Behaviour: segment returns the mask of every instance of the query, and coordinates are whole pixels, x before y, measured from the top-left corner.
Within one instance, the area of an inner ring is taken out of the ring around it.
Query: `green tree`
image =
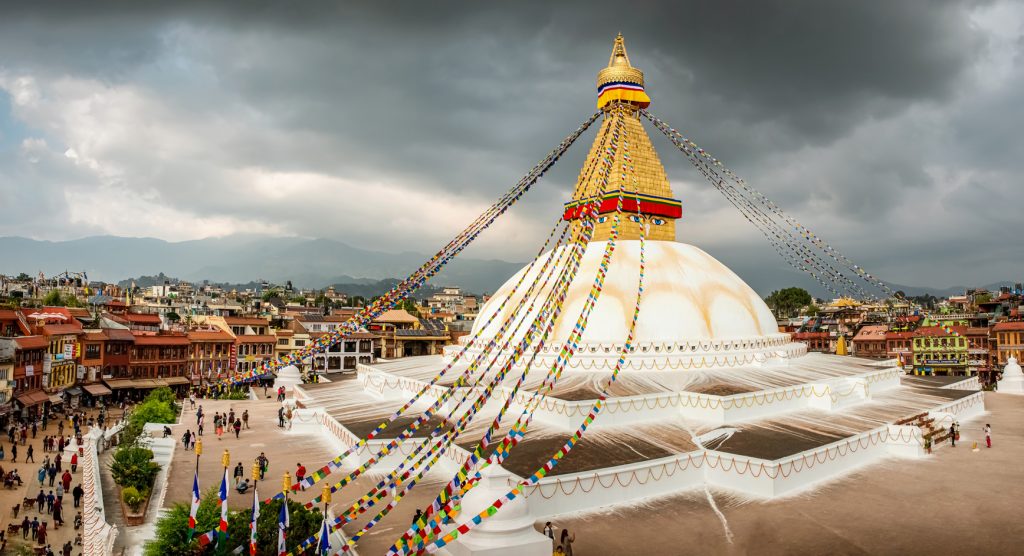
[[[228,554],[238,547],[247,547],[250,532],[251,511],[247,510],[229,512],[227,541],[224,546],[211,545],[201,549],[195,539],[188,544],[188,531],[189,504],[177,503],[167,510],[157,522],[155,537],[144,546],[145,556],[191,556],[196,554],[213,555]],[[302,542],[318,533],[322,520],[322,515],[318,509],[306,510],[301,503],[289,501],[289,511],[290,525],[287,536],[286,545],[290,552]],[[257,522],[257,555],[262,556],[277,556],[278,517],[283,500],[274,500],[267,504],[261,504],[259,518]],[[197,531],[195,537],[214,529],[219,522],[220,504],[216,489],[211,489],[204,495],[197,513]],[[245,495],[251,506],[252,494]]]
[[[43,297],[42,302],[44,306],[63,306],[63,299],[61,294],[58,289],[51,290]]]
[[[119,485],[123,487],[133,487],[140,493],[148,493],[160,469],[160,465],[152,461],[153,453],[150,449],[134,446],[122,446],[114,453],[110,467],[113,479]]]
[[[181,316],[177,313],[172,311],[173,312],[168,312],[165,316],[168,321],[172,323],[176,323],[180,321],[181,320]]]
[[[403,309],[408,312],[414,316],[418,317],[420,316],[420,312],[415,300],[407,298],[400,301],[399,308]]]
[[[790,317],[797,313],[800,309],[813,303],[813,299],[807,291],[801,288],[795,287],[792,287],[774,291],[765,299],[766,303],[771,307],[777,318],[783,318]]]

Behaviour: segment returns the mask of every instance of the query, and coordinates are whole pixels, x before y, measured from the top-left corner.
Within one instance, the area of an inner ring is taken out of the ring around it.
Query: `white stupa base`
[[[294,386],[302,383],[301,373],[297,367],[293,365],[289,365],[278,370],[273,388],[276,394],[277,389],[284,385],[287,396],[294,396]]]
[[[1002,377],[998,382],[998,392],[1011,394],[1024,395],[1024,372],[1015,357],[1009,357],[1003,372]]]
[[[508,504],[504,505],[498,513],[483,522],[471,531],[447,546],[452,556],[551,556],[553,548],[551,539],[534,529],[534,519],[524,498],[520,496]],[[461,516],[474,516],[506,493],[513,475],[499,465],[493,465],[482,471],[480,484],[469,492],[463,500]]]

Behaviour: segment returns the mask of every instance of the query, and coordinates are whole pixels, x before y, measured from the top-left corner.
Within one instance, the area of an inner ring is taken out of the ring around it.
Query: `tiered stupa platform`
[[[356,380],[296,387],[300,425],[324,430],[340,452],[362,439],[422,389],[452,360],[452,368],[410,409],[346,463],[354,468],[376,453],[441,396],[456,389],[437,416],[397,450],[382,459],[373,472],[393,470],[438,424],[447,427],[466,412],[456,402],[468,393],[471,403],[483,388],[468,388],[455,381],[475,358],[500,362],[469,381],[488,380],[510,354],[485,347],[518,345],[532,325],[551,329],[543,346],[532,344],[435,469],[447,476],[461,466],[506,399],[515,394],[495,444],[526,407],[536,405],[529,431],[502,465],[516,481],[531,475],[562,447],[582,423],[608,383],[630,331],[640,277],[641,231],[646,265],[634,340],[603,408],[582,438],[549,474],[524,489],[530,515],[538,519],[710,486],[749,496],[771,498],[799,492],[882,459],[923,457],[928,439],[939,439],[952,420],[964,420],[984,412],[984,400],[976,378],[947,382],[906,377],[896,363],[813,353],[778,330],[776,319],[759,295],[732,271],[698,247],[674,241],[681,209],[636,111],[650,102],[643,88],[643,73],[630,65],[620,35],[608,66],[599,73],[599,108],[608,111],[563,217],[575,233],[581,229],[581,206],[598,207],[594,232],[565,291],[549,296],[556,281],[537,276],[550,258],[565,260],[562,245],[511,277],[481,309],[471,334],[438,356],[417,357],[359,366]],[[609,199],[607,191],[619,191],[633,203],[623,212],[614,250],[586,327],[578,326],[610,239],[619,198]],[[565,346],[575,347],[554,388],[544,396],[536,393]],[[610,169],[604,181],[589,171],[609,151],[602,142],[613,130],[631,154],[616,150],[604,161]],[[546,299],[564,299],[558,319]],[[529,364],[529,372],[521,390],[513,393],[513,386]]]

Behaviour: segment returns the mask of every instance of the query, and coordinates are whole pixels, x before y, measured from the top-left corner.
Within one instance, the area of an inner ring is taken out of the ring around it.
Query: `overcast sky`
[[[330,238],[380,250],[432,252],[462,228],[594,110],[596,72],[606,64],[614,35],[623,32],[633,64],[645,70],[652,112],[683,131],[807,225],[876,275],[895,282],[936,287],[1024,278],[1023,247],[1024,9],[1020,2],[867,1],[705,2],[517,2],[491,6],[476,2],[337,2],[133,3],[106,6],[93,2],[0,7],[0,234],[58,240],[105,234],[181,240],[244,233]],[[677,239],[698,245],[730,265],[783,267],[768,244],[648,126],[685,211]],[[538,246],[558,215],[593,136],[589,134],[469,255],[524,261]]]

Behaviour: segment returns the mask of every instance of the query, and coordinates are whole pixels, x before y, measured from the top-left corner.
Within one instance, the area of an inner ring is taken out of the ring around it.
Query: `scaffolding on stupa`
[[[645,119],[662,132],[699,172],[766,238],[784,260],[835,294],[869,297],[872,289],[890,297],[889,287],[847,258],[705,151],[697,143],[650,113],[643,72],[631,64],[621,34],[615,40],[608,64],[597,77],[597,110],[509,190],[415,272],[384,295],[370,303],[336,331],[259,368],[230,378],[236,385],[323,352],[400,302],[429,280],[526,194],[598,119],[602,119],[572,195],[536,256],[511,289],[523,295],[506,295],[478,331],[497,329],[492,336],[471,335],[431,380],[396,411],[347,450],[267,501],[284,497],[287,490],[305,489],[340,474],[324,493],[338,493],[404,444],[418,443],[402,462],[326,524],[324,531],[335,531],[376,507],[377,513],[335,553],[348,553],[369,530],[382,521],[423,478],[480,414],[480,409],[500,391],[503,403],[468,457],[414,524],[395,540],[388,554],[431,553],[466,534],[521,495],[524,488],[550,473],[581,440],[602,409],[609,391],[630,354],[644,292],[645,248],[648,241],[675,241],[676,221],[682,217],[682,203],[675,199],[664,169],[642,124]],[[639,242],[639,270],[631,319],[621,340],[617,362],[592,407],[566,442],[536,471],[472,517],[458,515],[459,500],[475,487],[486,467],[501,464],[528,433],[536,405],[556,384],[577,351],[591,314],[601,296],[609,263],[623,240]],[[344,472],[342,463],[394,424],[426,396],[437,397],[392,439],[354,470]],[[566,313],[566,292],[574,281],[590,282],[589,296],[578,312]],[[539,389],[521,390],[531,372],[538,374],[537,355],[543,348],[559,348],[553,363],[544,365]],[[603,242],[600,264],[593,276],[580,276],[581,261],[588,245]],[[571,333],[561,345],[551,346],[553,326],[561,319],[575,319]],[[504,426],[513,400],[522,393],[528,401],[511,426]],[[289,554],[298,554],[322,544],[324,533],[302,541]],[[441,394],[428,394],[461,363],[467,364]],[[322,494],[306,504],[309,509],[324,501]],[[430,429],[425,437],[413,437],[425,427]],[[442,417],[436,425],[429,425],[434,417]],[[511,381],[512,388],[497,388]]]

